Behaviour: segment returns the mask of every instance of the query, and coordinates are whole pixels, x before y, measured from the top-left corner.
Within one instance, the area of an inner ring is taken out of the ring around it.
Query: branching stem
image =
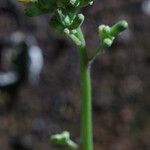
[[[99,54],[100,55],[103,51],[103,47],[99,46],[96,50],[94,54],[89,58],[89,64],[92,64]]]

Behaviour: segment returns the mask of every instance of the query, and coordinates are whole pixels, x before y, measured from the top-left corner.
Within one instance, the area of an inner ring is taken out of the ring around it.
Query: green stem
[[[75,38],[70,37],[70,34],[69,36],[72,40],[78,47],[79,48],[80,64],[80,72],[81,80],[80,78],[81,84],[81,149],[84,150],[93,150],[93,140],[92,123],[92,104],[91,87],[91,83],[90,68],[91,64],[88,57],[86,49],[86,45],[84,36],[80,27],[79,29],[78,27],[77,32],[74,36],[81,42],[75,42],[77,41],[73,39]]]
[[[89,63],[92,64],[99,54],[100,55],[103,51],[101,50],[105,49],[103,47],[99,46],[96,50],[94,54],[93,54],[91,58],[89,58]]]
[[[90,67],[88,61],[87,53],[86,52],[86,48],[84,47],[80,47],[79,53],[80,57],[80,66],[81,84],[81,96],[82,100],[81,105],[81,144],[82,142],[81,147],[82,145],[81,149],[84,150],[93,150],[93,140],[92,123],[92,106],[91,89],[91,82],[90,71]]]

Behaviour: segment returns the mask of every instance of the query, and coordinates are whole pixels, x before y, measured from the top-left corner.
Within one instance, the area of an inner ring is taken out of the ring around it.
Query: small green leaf
[[[39,7],[35,6],[37,5],[33,5],[30,7],[25,9],[25,11],[26,15],[31,17],[36,16],[38,16],[42,14],[42,12]]]
[[[31,17],[35,16],[39,16],[39,15],[47,13],[52,12],[54,11],[56,6],[56,2],[47,0],[35,0],[35,1],[31,3],[33,4],[29,7],[25,9],[26,13],[27,16],[31,16]]]

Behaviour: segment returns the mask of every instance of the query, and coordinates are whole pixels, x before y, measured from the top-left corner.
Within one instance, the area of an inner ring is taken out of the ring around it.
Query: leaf
[[[39,8],[34,5],[33,5],[30,7],[25,9],[25,12],[27,16],[33,17],[34,16],[38,16],[42,14],[43,13]]]
[[[37,16],[47,13],[52,12],[54,11],[56,6],[56,2],[55,1],[43,0],[39,0],[33,3],[32,4],[31,6],[25,9],[27,17],[28,16],[32,16],[30,17]]]

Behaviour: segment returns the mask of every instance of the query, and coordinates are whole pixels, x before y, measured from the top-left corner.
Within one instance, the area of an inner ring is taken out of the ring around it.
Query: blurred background
[[[73,139],[80,144],[80,99],[79,60],[77,52],[73,44],[67,39],[59,35],[48,25],[49,15],[31,18],[24,15],[24,6],[15,0],[0,0],[0,94],[0,150],[57,150],[61,149],[53,146],[49,143],[49,138],[51,134],[62,132],[64,130],[69,130]],[[129,23],[129,29],[123,33],[115,42],[111,48],[98,57],[92,67],[93,103],[93,121],[95,150],[150,150],[150,54],[150,0],[95,0],[94,6],[85,8],[83,12],[86,18],[83,28],[89,48],[89,53],[98,46],[99,39],[97,29],[100,24],[107,24],[111,25],[119,20],[126,19]],[[42,54],[37,52],[39,57],[40,61],[37,61],[38,66],[42,66],[42,55],[44,59],[44,64],[40,74],[39,74],[41,67],[37,73],[39,76],[39,82],[30,83],[34,78],[29,81],[28,77],[32,69],[28,66],[32,63],[28,63],[27,52],[33,45],[39,46],[42,50]],[[23,42],[17,47],[13,42],[19,42],[17,37],[22,37],[27,42]],[[14,32],[18,32],[18,36],[14,36]],[[13,81],[9,80],[10,76]]]

